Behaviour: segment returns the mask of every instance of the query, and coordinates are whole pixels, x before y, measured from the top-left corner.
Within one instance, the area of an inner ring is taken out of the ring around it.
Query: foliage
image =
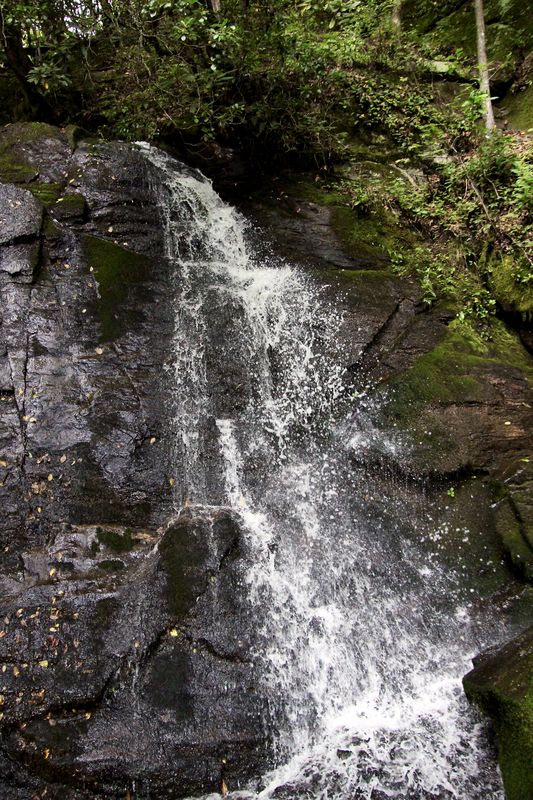
[[[439,93],[439,86],[430,78],[432,58],[445,58],[445,71],[468,78],[472,62],[468,46],[444,47],[446,19],[456,13],[454,2],[439,11],[431,0],[406,0],[403,5],[406,21],[404,36],[391,23],[391,0],[221,0],[221,10],[208,0],[0,0],[0,76],[22,89],[25,116],[55,122],[74,122],[105,135],[131,139],[162,139],[190,147],[215,141],[238,147],[258,163],[314,163],[326,166],[349,156],[354,131],[382,137],[403,156],[396,163],[414,159],[427,175],[418,185],[397,179],[378,191],[368,180],[348,182],[339,188],[358,215],[377,216],[379,206],[422,233],[428,245],[391,250],[392,265],[399,272],[418,276],[427,305],[443,299],[456,305],[460,316],[486,324],[500,302],[526,314],[533,312],[532,243],[533,156],[527,138],[509,135],[479,136],[484,99],[478,90],[464,85],[451,99]],[[524,16],[513,0],[501,13],[516,21]],[[474,31],[473,11],[461,8],[460,12]],[[435,33],[421,37],[420,25]]]

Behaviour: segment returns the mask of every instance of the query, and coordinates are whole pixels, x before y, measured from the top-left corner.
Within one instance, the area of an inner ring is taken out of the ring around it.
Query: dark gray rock
[[[0,245],[11,243],[24,239],[37,237],[40,232],[43,212],[41,203],[28,191],[12,185],[0,184]]]
[[[175,499],[180,493],[180,474],[174,458],[174,423],[166,368],[173,360],[175,275],[163,255],[161,225],[149,167],[136,147],[83,144],[74,151],[65,134],[47,126],[10,126],[0,134],[0,153],[8,154],[10,175],[26,188],[0,185],[0,301],[0,496],[3,512],[0,522],[0,679],[2,743],[0,750],[0,797],[10,799],[45,795],[49,798],[123,798],[133,787],[154,797],[169,798],[220,789],[222,778],[234,788],[263,767],[268,751],[263,703],[258,694],[248,643],[239,637],[246,605],[240,582],[243,557],[238,522],[227,513],[188,509],[173,523]]]

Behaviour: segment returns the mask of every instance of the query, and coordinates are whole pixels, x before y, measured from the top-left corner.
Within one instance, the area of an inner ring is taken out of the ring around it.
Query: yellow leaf
[[[177,637],[178,636],[178,632],[177,629],[174,628],[169,631],[169,635],[173,637]]]
[[[43,668],[47,668],[49,663],[48,660],[44,659],[38,662],[39,666]]]

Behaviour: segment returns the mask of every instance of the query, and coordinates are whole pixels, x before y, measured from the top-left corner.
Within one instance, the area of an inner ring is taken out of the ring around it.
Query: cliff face
[[[1,137],[4,176],[18,183],[0,185],[1,250],[0,281],[2,308],[0,385],[2,619],[0,636],[2,745],[0,791],[3,798],[23,798],[47,788],[49,797],[123,796],[135,781],[139,791],[148,782],[157,798],[220,787],[223,773],[234,781],[259,770],[265,735],[257,717],[262,705],[252,692],[250,663],[238,648],[238,591],[232,588],[239,561],[239,526],[228,512],[206,518],[192,510],[174,519],[173,493],[181,478],[169,456],[172,445],[172,407],[165,369],[173,361],[173,267],[162,257],[162,230],[147,168],[137,149],[122,144],[73,146],[67,135],[47,126],[10,126]],[[232,614],[223,612],[229,601],[237,607]]]
[[[177,501],[182,469],[176,457],[173,382],[176,279],[173,265],[164,255],[163,226],[151,170],[138,148],[122,144],[74,143],[72,133],[39,124],[5,127],[0,138],[0,297],[0,485],[3,513],[0,523],[0,723],[2,727],[0,795],[7,800],[38,796],[69,798],[122,797],[133,789],[159,799],[235,787],[262,772],[272,756],[270,711],[258,688],[254,670],[252,625],[247,617],[243,571],[248,556],[237,516],[228,509],[209,510]],[[464,564],[463,589],[482,603],[508,604],[524,587],[504,569],[502,543],[522,577],[530,575],[530,393],[531,361],[516,339],[506,332],[491,346],[465,340],[450,324],[451,312],[442,306],[426,312],[417,286],[392,274],[385,258],[346,252],[331,210],[292,189],[248,206],[283,253],[299,260],[342,316],[338,344],[345,360],[347,392],[381,395],[367,441],[363,441],[353,467],[363,486],[369,475],[409,518],[429,496],[436,521],[450,526],[442,556],[446,562]],[[217,371],[215,341],[211,393],[222,410],[238,404],[243,381],[238,370],[226,381]],[[379,450],[379,431],[386,429],[406,437],[407,446],[395,453]],[[239,323],[229,306],[212,320],[215,339]],[[453,532],[466,525],[480,534],[479,546],[464,546]],[[495,554],[494,568],[480,570],[479,561]]]

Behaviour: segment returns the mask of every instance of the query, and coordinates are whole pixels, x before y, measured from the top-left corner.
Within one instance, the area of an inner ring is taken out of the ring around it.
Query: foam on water
[[[255,632],[257,675],[272,707],[269,724],[276,732],[279,766],[252,789],[233,792],[232,798],[315,798],[319,800],[442,799],[475,800],[504,798],[499,777],[488,749],[485,729],[465,701],[460,681],[478,644],[477,630],[467,607],[454,597],[450,576],[407,535],[417,523],[399,518],[394,506],[380,511],[379,492],[353,469],[353,460],[369,447],[393,454],[402,445],[374,429],[363,407],[355,419],[348,406],[336,333],[341,320],[308,279],[286,263],[266,263],[255,256],[243,218],[219,198],[202,175],[179,168],[169,156],[146,146],[143,151],[154,170],[165,227],[166,253],[179,272],[174,346],[177,448],[185,473],[183,495],[213,505],[205,464],[205,423],[214,418],[224,502],[239,515],[250,556],[246,579]],[[248,381],[243,401],[220,412],[210,394],[206,348],[212,327],[211,303],[232,309],[239,334],[218,343],[222,365],[227,350]]]

